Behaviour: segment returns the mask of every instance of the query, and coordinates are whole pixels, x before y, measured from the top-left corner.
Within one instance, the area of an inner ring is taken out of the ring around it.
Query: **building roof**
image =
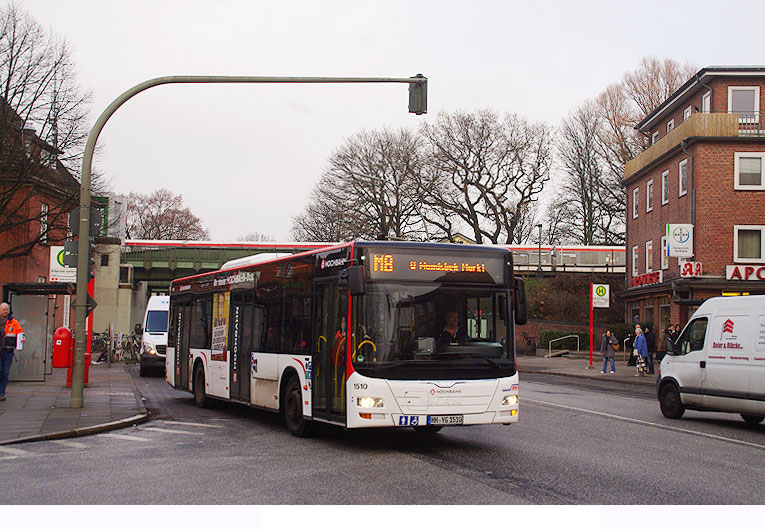
[[[765,66],[710,66],[700,70],[654,110],[645,117],[641,122],[636,125],[636,129],[644,132],[667,110],[683,99],[688,93],[699,86],[703,86],[704,79],[719,76],[744,76],[753,77],[760,76],[765,77]]]

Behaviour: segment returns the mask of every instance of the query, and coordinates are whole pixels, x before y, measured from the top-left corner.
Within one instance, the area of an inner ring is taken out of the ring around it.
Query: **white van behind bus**
[[[687,324],[677,341],[673,352],[668,352],[661,363],[657,390],[662,413],[668,418],[679,419],[686,409],[739,413],[747,423],[756,424],[765,419],[765,296],[713,297],[702,303]]]
[[[169,296],[152,296],[149,298],[141,329],[135,329],[141,336],[140,369],[140,376],[145,376],[152,370],[164,372],[168,333]]]

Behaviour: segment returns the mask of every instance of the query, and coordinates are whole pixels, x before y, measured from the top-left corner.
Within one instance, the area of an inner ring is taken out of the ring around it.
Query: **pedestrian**
[[[627,359],[627,366],[635,366],[636,362],[635,357],[631,354],[634,349],[634,344],[635,334],[630,332],[627,336],[625,347],[625,353],[629,349],[630,353]]]
[[[2,332],[2,336],[0,336],[0,401],[6,401],[5,392],[9,379],[9,374],[14,355],[14,351],[17,346],[18,335],[21,335],[21,341],[24,342],[23,329],[17,320],[13,318],[9,305],[6,303],[0,303],[0,332]]]
[[[603,355],[603,366],[601,372],[605,375],[608,361],[610,360],[611,368],[610,373],[615,373],[615,368],[614,359],[615,349],[618,345],[618,342],[609,329],[602,336],[600,351]]]
[[[646,359],[647,363],[648,374],[654,374],[654,357],[656,353],[656,336],[650,326],[646,326],[644,336],[645,334],[646,344],[648,354]]]
[[[666,354],[672,354],[674,350],[674,343],[673,339],[674,331],[674,327],[669,324],[663,333],[662,341],[663,347],[657,355],[657,361],[661,362]]]
[[[646,372],[646,358],[648,354],[645,336],[639,327],[635,329],[636,338],[634,342],[633,357],[635,355],[637,372],[634,376],[645,376]]]
[[[680,324],[676,324],[674,327],[674,332],[673,341],[676,343],[681,333],[681,331],[682,329]]]

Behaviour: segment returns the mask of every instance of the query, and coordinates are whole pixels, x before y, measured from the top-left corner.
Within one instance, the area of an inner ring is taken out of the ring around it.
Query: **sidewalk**
[[[11,382],[6,391],[6,401],[0,401],[0,445],[38,440],[72,437],[128,426],[148,419],[148,413],[125,365],[118,363],[108,368],[106,364],[90,365],[89,384],[84,390],[84,403],[81,409],[70,408],[71,388],[65,387],[67,369],[54,369],[52,375],[47,375],[44,382]]]
[[[539,373],[582,378],[613,381],[624,383],[635,384],[655,387],[658,374],[658,363],[655,362],[656,374],[635,378],[636,368],[632,366],[628,366],[619,353],[615,359],[616,370],[614,374],[608,373],[604,374],[600,373],[603,363],[602,356],[598,353],[593,353],[593,369],[586,369],[589,365],[589,358],[570,358],[563,356],[550,358],[519,355],[517,359],[518,370],[522,379],[523,373]]]

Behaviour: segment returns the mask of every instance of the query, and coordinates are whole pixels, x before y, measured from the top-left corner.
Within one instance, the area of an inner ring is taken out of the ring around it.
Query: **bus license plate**
[[[428,425],[463,425],[463,415],[448,415],[446,416],[428,416]]]

